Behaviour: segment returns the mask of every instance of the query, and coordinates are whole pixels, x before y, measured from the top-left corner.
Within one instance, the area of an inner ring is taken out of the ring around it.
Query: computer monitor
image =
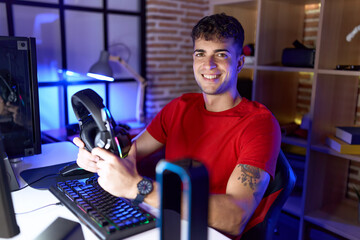
[[[7,176],[7,172],[5,168],[4,159],[6,158],[5,151],[4,151],[2,138],[0,136],[0,238],[10,238],[17,235],[20,231],[16,221],[13,204],[11,196],[11,193],[9,185]]]
[[[22,37],[16,37],[0,36],[0,130],[4,145],[5,151],[10,161],[19,161],[21,158],[41,153],[41,136],[39,114],[39,105],[36,56],[36,43],[34,38]]]

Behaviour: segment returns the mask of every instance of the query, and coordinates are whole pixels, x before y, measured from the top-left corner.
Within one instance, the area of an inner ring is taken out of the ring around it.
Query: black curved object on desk
[[[181,218],[181,192],[184,192],[183,199],[187,200],[187,211],[188,215],[187,230],[187,240],[207,240],[208,232],[208,209],[209,183],[208,172],[204,165],[197,161],[192,159],[183,159],[172,163],[162,160],[157,164],[156,171],[156,178],[160,185],[161,200],[160,207],[160,240],[180,240],[181,232],[180,228]]]

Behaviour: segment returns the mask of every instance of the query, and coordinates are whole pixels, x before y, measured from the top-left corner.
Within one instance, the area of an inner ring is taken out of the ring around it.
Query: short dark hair
[[[194,44],[196,40],[202,38],[207,41],[215,39],[214,38],[219,40],[233,38],[235,43],[238,47],[239,52],[241,55],[243,46],[244,38],[244,30],[242,26],[239,21],[235,18],[231,16],[226,15],[224,12],[220,14],[216,14],[204,17],[193,27],[191,35]]]

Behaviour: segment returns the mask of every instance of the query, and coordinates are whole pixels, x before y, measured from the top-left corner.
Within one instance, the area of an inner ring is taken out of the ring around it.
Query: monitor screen
[[[8,175],[4,163],[6,156],[4,151],[2,138],[0,136],[0,238],[9,238],[17,235],[20,231],[16,221],[10,189],[8,181]]]
[[[41,153],[41,137],[39,115],[38,85],[37,76],[36,47],[35,38],[19,37],[10,37],[0,36],[0,129],[4,142],[5,151],[9,159],[16,159]]]

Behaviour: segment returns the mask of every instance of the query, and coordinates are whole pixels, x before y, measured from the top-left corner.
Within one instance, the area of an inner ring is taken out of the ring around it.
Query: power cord
[[[16,213],[14,214],[19,215],[26,214],[34,212],[42,209],[47,207],[54,206],[62,205],[62,203],[60,202],[56,202],[58,203],[54,203],[43,206],[32,210],[26,212]]]
[[[14,191],[18,191],[30,186],[46,178],[59,175],[60,174],[49,174],[45,175],[34,181],[30,183],[29,183],[21,188]],[[52,206],[62,205],[61,201],[56,203],[54,203],[43,206],[26,212],[16,213],[14,214],[19,215],[26,214],[37,211],[44,208]]]

